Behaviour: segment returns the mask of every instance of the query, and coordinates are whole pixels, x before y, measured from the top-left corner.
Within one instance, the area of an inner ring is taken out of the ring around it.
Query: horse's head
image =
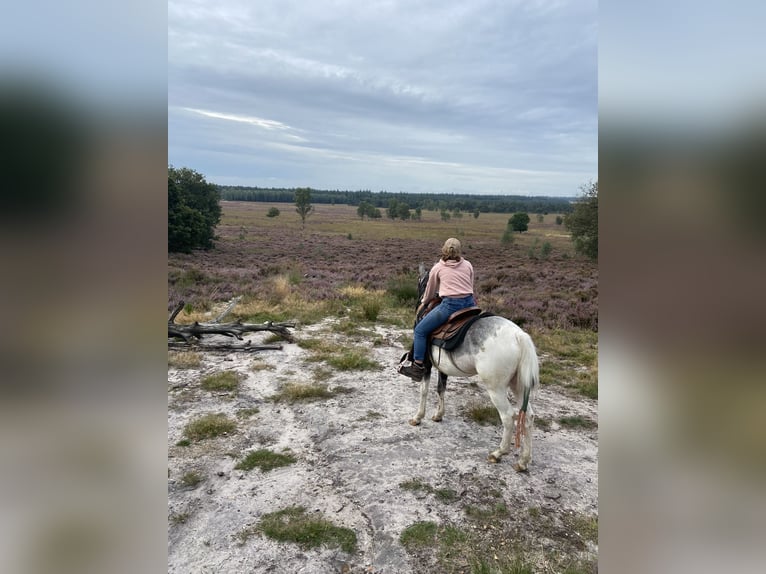
[[[420,262],[418,270],[418,296],[417,307],[421,304],[424,293],[427,285],[429,274],[429,270],[424,263]]]

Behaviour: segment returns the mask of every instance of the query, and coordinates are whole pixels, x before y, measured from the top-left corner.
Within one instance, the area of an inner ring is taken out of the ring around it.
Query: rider
[[[429,312],[414,328],[414,345],[411,365],[400,367],[399,372],[417,381],[421,381],[424,374],[423,361],[425,357],[428,334],[446,322],[450,315],[459,310],[477,305],[474,298],[474,274],[472,264],[461,256],[461,244],[457,238],[448,238],[442,247],[440,260],[433,266],[429,274],[428,282],[419,307],[418,313],[437,292],[442,299],[441,303]]]

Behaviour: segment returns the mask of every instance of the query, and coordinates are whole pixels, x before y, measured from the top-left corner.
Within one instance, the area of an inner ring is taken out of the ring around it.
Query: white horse
[[[503,426],[503,435],[499,448],[488,455],[488,462],[499,462],[502,456],[511,451],[513,428],[516,423],[515,447],[521,447],[519,460],[513,467],[518,471],[526,471],[531,458],[531,437],[534,415],[532,404],[539,386],[539,365],[535,347],[529,335],[513,322],[500,316],[481,317],[471,325],[461,345],[453,351],[447,351],[432,344],[429,354],[430,360],[439,373],[437,386],[438,406],[432,420],[440,423],[444,414],[444,397],[448,376],[468,377],[478,375],[500,416]],[[431,367],[426,360],[426,369],[421,384],[419,409],[410,424],[419,425],[425,414],[431,371]],[[429,273],[421,263],[419,274],[419,299],[423,297]],[[519,404],[519,412],[515,415],[508,396],[511,391]]]

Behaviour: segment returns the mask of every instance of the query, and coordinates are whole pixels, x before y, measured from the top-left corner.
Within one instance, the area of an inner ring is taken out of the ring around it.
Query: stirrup
[[[399,373],[409,377],[415,381],[418,382],[422,381],[425,371],[425,367],[414,362],[409,365],[401,365],[398,370]]]

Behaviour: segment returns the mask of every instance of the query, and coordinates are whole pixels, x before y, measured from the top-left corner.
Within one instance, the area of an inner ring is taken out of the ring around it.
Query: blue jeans
[[[438,327],[444,324],[453,313],[462,309],[476,305],[474,297],[470,294],[469,296],[460,298],[453,298],[445,297],[440,304],[428,313],[414,328],[414,342],[413,359],[421,363],[425,357],[428,335]]]

